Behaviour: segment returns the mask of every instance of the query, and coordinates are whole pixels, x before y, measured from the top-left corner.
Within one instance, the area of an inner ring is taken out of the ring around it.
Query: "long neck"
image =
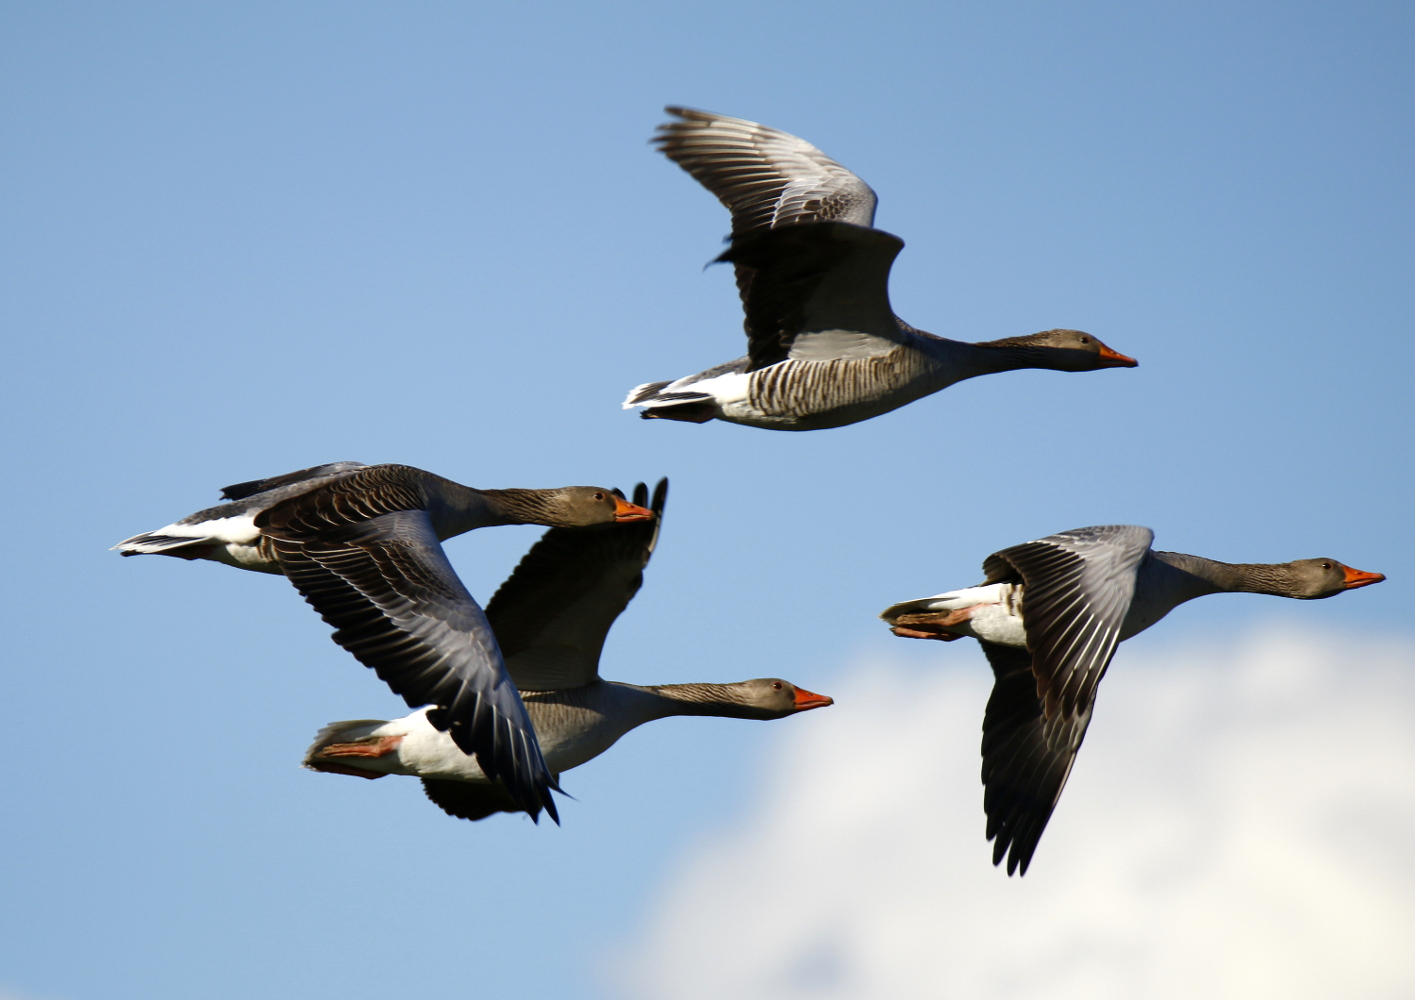
[[[443,540],[477,528],[513,524],[555,524],[554,503],[558,491],[533,489],[479,490],[438,477],[429,476],[426,485],[430,512],[438,537]]]
[[[987,342],[971,343],[930,336],[922,350],[943,365],[949,376],[950,383],[977,376],[1029,368],[1054,368],[1060,365],[1051,349],[1029,343],[1023,338],[1009,338]]]
[[[1205,595],[1226,592],[1249,592],[1295,596],[1289,567],[1285,564],[1230,564],[1184,553],[1151,551],[1139,568],[1134,596],[1121,628],[1121,639],[1127,639],[1159,621],[1178,605]]]
[[[478,526],[517,524],[554,524],[556,511],[553,502],[557,495],[557,490],[506,489],[502,490],[471,490],[478,496],[470,502],[473,507],[479,506],[483,519]]]
[[[1154,552],[1155,557],[1205,585],[1207,589],[1193,595],[1200,597],[1201,593],[1232,592],[1259,593],[1280,596],[1294,596],[1295,584],[1290,564],[1230,564],[1188,554],[1165,552]]]
[[[751,719],[771,718],[775,715],[746,703],[739,686],[729,684],[689,683],[638,688],[654,697],[657,712],[662,713],[654,717],[685,716],[706,716]]]

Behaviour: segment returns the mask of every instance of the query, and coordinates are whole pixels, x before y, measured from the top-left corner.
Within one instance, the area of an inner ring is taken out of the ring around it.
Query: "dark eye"
[[[1080,338],[1080,342],[1084,344],[1090,344],[1090,339],[1084,336]]]
[[[778,681],[772,683],[773,689],[778,690],[782,690],[783,686],[782,682]]]
[[[593,497],[596,500],[604,500],[606,495],[602,492],[596,492]]]
[[[1322,563],[1321,569],[1328,570],[1332,568],[1332,562],[1326,561]]]

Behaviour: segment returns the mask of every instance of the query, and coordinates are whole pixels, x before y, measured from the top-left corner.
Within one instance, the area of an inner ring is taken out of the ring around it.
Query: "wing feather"
[[[596,528],[550,529],[526,555],[488,603],[487,616],[501,646],[511,678],[520,690],[543,691],[582,686],[597,679],[600,653],[608,631],[642,585],[643,570],[652,555],[661,525],[668,484],[666,479],[659,482],[650,501],[645,483],[635,487],[633,503],[650,506],[657,516],[653,521]]]
[[[893,314],[888,295],[889,270],[904,242],[888,233],[840,222],[821,222],[753,232],[735,239],[720,259],[734,263],[748,341],[748,371],[754,371],[790,357],[811,360],[878,355],[893,349],[908,337]]]
[[[654,141],[661,152],[685,170],[718,198],[731,211],[733,237],[754,230],[806,222],[843,221],[866,227],[872,226],[877,197],[861,179],[801,138],[754,122],[681,107],[669,107],[664,110],[678,119],[659,126]]]
[[[364,497],[341,492],[328,496],[303,495],[264,513],[257,522],[268,534],[282,569],[305,598],[335,630],[334,640],[377,674],[411,706],[434,705],[428,722],[448,733],[463,751],[475,755],[483,772],[506,786],[509,796],[535,818],[542,807],[555,819],[556,813],[549,791],[556,786],[541,755],[532,725],[506,669],[495,637],[485,617],[448,562],[424,508],[385,510],[392,505],[422,503],[403,477]]]
[[[422,782],[426,796],[450,816],[475,821],[483,819],[497,812],[517,812],[521,808],[511,797],[502,785],[488,782],[472,782],[423,778]]]
[[[1048,719],[1060,714],[1069,717],[1087,708],[1118,644],[1120,629],[1133,597],[1137,570],[1154,537],[1149,528],[1121,525],[1077,529],[1005,549],[989,557],[983,564],[988,583],[1020,578],[1023,585],[1021,608],[1039,696]]]
[[[987,821],[986,837],[993,842],[993,863],[999,865],[1006,856],[1008,875],[1018,871],[1024,874],[1064,787],[1091,718],[1091,706],[1076,714],[1047,719],[1037,695],[1031,656],[1025,649],[980,641],[995,674],[995,684],[985,712],[982,741],[984,804]]]

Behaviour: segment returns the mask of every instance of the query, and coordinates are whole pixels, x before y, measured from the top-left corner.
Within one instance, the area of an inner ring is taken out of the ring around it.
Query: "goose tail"
[[[111,547],[110,551],[115,550],[125,557],[143,554],[176,554],[175,550],[193,546],[209,545],[213,540],[208,537],[195,537],[188,535],[165,534],[166,529],[158,529],[157,531],[144,533],[128,538]]]
[[[631,409],[644,405],[666,387],[670,385],[672,381],[659,381],[639,385],[629,392],[621,407],[625,409]]]

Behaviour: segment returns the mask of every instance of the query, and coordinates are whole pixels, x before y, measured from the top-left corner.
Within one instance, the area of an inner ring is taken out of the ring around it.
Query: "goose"
[[[1259,593],[1305,600],[1320,599],[1383,581],[1384,575],[1357,570],[1330,558],[1306,559],[1280,564],[1230,564],[1188,554],[1152,550],[1153,532],[1144,526],[1114,525],[1074,529],[1001,550],[984,560],[985,581],[977,586],[893,605],[880,614],[899,637],[950,641],[969,635],[979,640],[996,678],[985,712],[982,741],[984,805],[995,866],[1007,855],[1007,873],[1025,872],[1065,784],[1091,718],[1096,690],[1119,643],[1154,625],[1179,604],[1207,594],[1227,592]]]
[[[650,521],[655,515],[611,490],[584,486],[544,490],[476,490],[410,466],[343,462],[228,487],[222,493],[231,501],[114,546],[124,555],[151,553],[221,562],[249,570],[282,573],[335,631],[332,638],[414,707],[432,705],[425,717],[430,726],[444,732],[463,755],[474,755],[486,774],[505,785],[507,794],[536,819],[541,808],[558,821],[550,790],[554,788],[525,709],[506,671],[501,652],[481,610],[451,566],[439,542],[475,528],[503,524],[534,523],[569,528]]]
[[[487,617],[505,655],[508,672],[519,689],[553,777],[598,756],[629,731],[645,723],[670,716],[697,715],[752,719],[777,719],[833,704],[832,700],[774,677],[729,684],[698,683],[642,686],[600,679],[598,663],[607,632],[642,584],[643,571],[655,547],[667,490],[666,479],[657,485],[650,506],[659,518],[623,528],[570,531],[554,527],[532,548],[486,606]],[[518,812],[520,805],[428,721],[425,709],[396,720],[353,720],[331,723],[320,730],[302,763],[312,770],[376,779],[390,773],[419,776],[429,799],[453,817],[476,821],[497,812]],[[648,504],[646,485],[639,484],[633,496],[636,505]]]
[[[743,357],[682,378],[639,385],[624,399],[624,409],[641,409],[641,416],[701,423],[714,419],[770,429],[804,431],[842,426],[875,417],[970,377],[1025,368],[1078,372],[1138,365],[1088,333],[1066,328],[978,343],[949,340],[914,328],[893,315],[888,294],[889,271],[903,240],[873,227],[876,196],[863,180],[800,138],[751,121],[680,107],[665,108],[676,119],[660,126],[654,140],[659,150],[698,180],[731,211],[730,247],[716,260],[733,263],[744,310],[748,349]]]

